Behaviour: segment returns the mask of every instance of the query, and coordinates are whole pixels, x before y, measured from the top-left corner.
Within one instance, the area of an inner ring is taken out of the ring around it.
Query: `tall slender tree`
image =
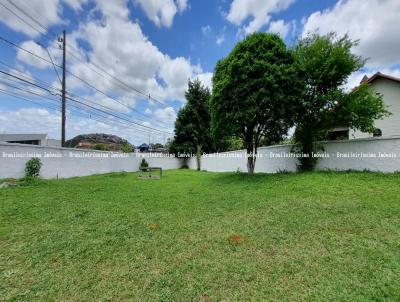
[[[211,152],[213,147],[210,130],[211,122],[209,108],[210,90],[206,87],[197,79],[193,80],[194,81],[189,80],[188,85],[188,89],[185,94],[187,102],[184,107],[179,110],[175,124],[175,133],[174,140],[171,147],[175,153],[187,153],[196,154],[197,160],[197,169],[200,170],[200,161],[202,152]]]

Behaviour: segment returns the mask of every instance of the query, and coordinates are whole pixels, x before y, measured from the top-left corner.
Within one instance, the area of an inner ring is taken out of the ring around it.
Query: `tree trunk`
[[[247,161],[247,165],[248,175],[253,175],[255,166],[255,157],[251,156],[248,156]]]
[[[197,171],[200,171],[201,169],[201,147],[199,144],[196,148],[196,157],[197,167]]]
[[[254,151],[254,147],[252,143],[251,143],[247,146],[246,151],[247,149],[247,165],[248,175],[253,175],[255,167],[257,151]]]
[[[301,132],[301,139],[300,143],[301,149],[300,151],[306,156],[299,158],[300,164],[300,171],[311,171],[313,170],[316,163],[316,158],[313,158],[312,155],[314,151],[314,134],[311,129],[312,129],[312,125],[299,130],[303,132]]]

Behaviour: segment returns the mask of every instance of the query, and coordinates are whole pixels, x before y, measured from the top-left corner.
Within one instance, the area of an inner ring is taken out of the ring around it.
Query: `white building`
[[[383,99],[388,111],[393,114],[381,120],[375,121],[375,126],[377,129],[376,133],[372,134],[359,131],[349,130],[349,139],[368,138],[375,136],[390,137],[400,137],[400,78],[386,75],[379,72],[368,78],[366,75],[360,83],[368,83],[377,94],[382,95]]]
[[[53,139],[49,139],[47,135],[48,134],[0,134],[0,142],[14,143],[23,144],[35,145],[53,147],[61,147],[61,141],[59,140]]]

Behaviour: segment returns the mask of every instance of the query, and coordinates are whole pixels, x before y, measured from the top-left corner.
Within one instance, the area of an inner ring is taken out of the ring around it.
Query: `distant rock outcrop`
[[[134,150],[134,146],[130,144],[127,140],[121,138],[121,137],[114,135],[99,133],[94,134],[85,134],[79,135],[67,141],[66,142],[66,147],[73,148],[80,148],[102,150],[107,150],[118,151],[131,152]]]

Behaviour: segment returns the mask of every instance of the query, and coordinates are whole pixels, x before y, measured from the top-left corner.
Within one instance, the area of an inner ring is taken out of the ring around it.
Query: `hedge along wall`
[[[143,155],[150,166],[159,167],[166,169],[177,169],[181,167],[182,160],[177,158],[155,157],[147,157],[151,154],[143,154],[111,152],[91,150],[74,149],[36,146],[17,144],[0,143],[0,178],[19,178],[24,176],[25,163],[32,157],[39,157],[43,164],[40,174],[41,178],[65,178],[79,176],[83,176],[113,172],[127,172],[138,171]]]
[[[366,170],[386,172],[391,172],[400,171],[400,138],[374,138],[372,139],[362,139],[354,140],[325,142],[322,144],[325,149],[316,156],[319,156],[316,167],[317,170]],[[281,171],[296,172],[298,161],[294,154],[290,154],[293,146],[291,145],[277,145],[279,146],[262,147],[258,149],[258,157],[256,161],[255,172],[274,173]],[[247,170],[246,164],[247,160],[245,150],[234,151],[202,156],[202,160],[201,169],[216,172],[233,172],[237,171],[246,172]],[[196,160],[192,158],[186,161],[190,169],[196,169]]]

